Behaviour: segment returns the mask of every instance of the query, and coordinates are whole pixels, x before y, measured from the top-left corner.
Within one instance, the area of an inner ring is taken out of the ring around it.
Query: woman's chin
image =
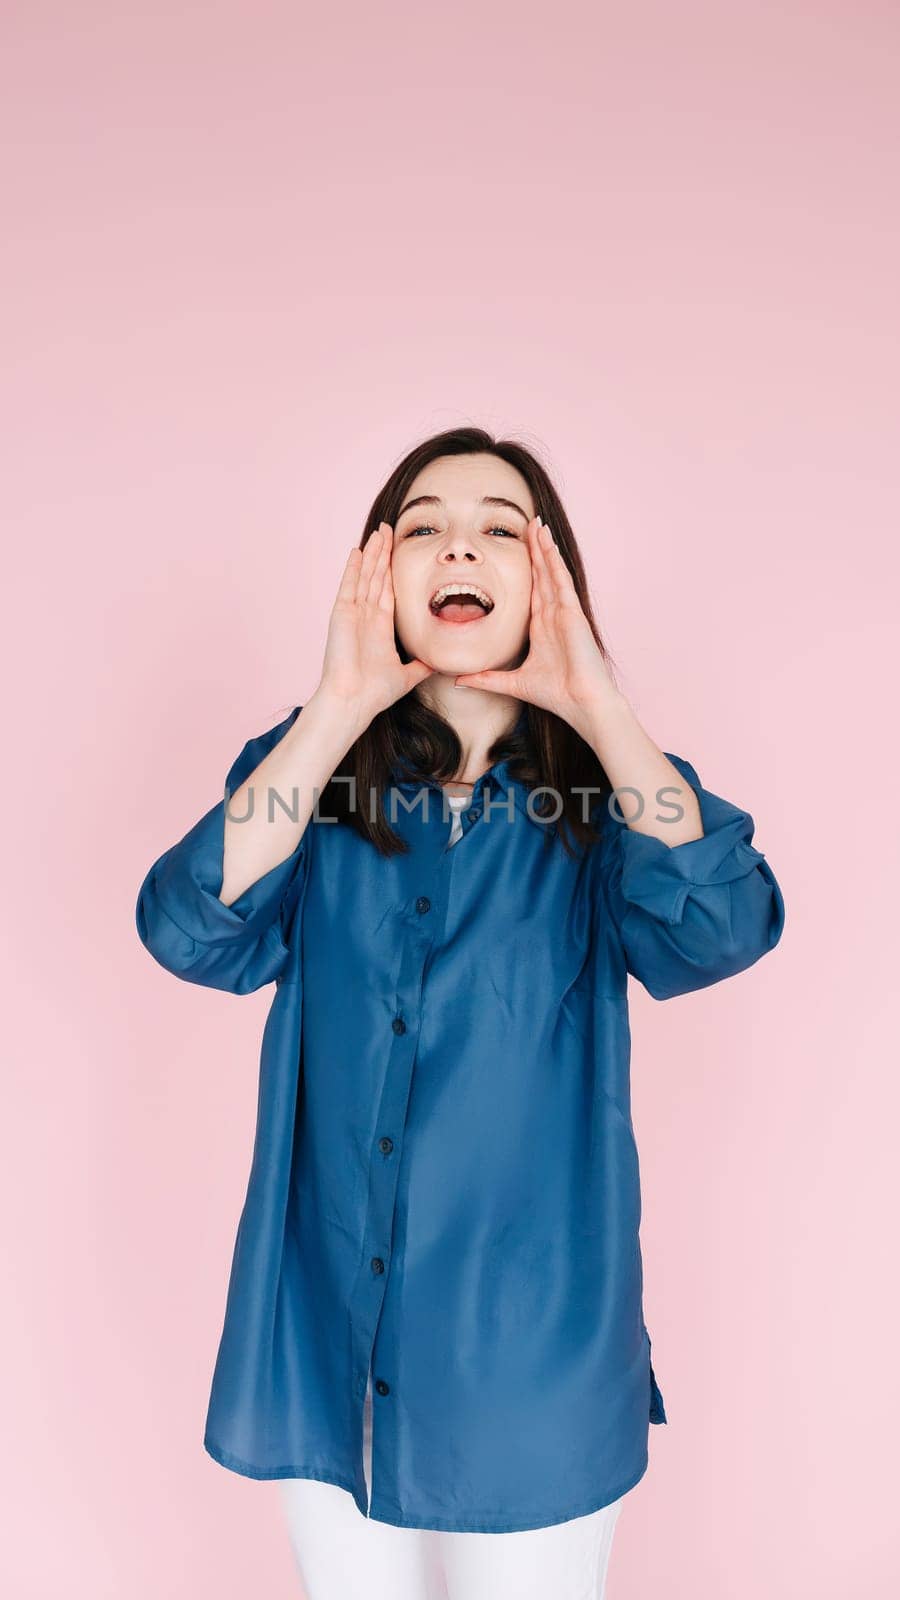
[[[438,652],[432,651],[429,658],[419,657],[431,667],[433,672],[451,679],[463,674],[472,674],[495,669],[500,665],[493,657],[481,657],[475,658],[462,652]]]
[[[528,648],[519,641],[509,650],[498,649],[496,640],[490,648],[475,648],[475,640],[436,640],[431,637],[419,639],[412,647],[412,655],[430,668],[432,672],[451,679],[459,675],[496,670],[509,670],[520,663]],[[410,651],[410,643],[404,641],[405,650]]]

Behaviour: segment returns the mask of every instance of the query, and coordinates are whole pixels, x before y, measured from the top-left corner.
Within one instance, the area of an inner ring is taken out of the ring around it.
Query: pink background
[[[315,688],[333,590],[375,488],[406,448],[431,431],[468,420],[524,437],[550,464],[586,551],[599,617],[632,703],[658,743],[692,760],[707,786],[748,807],[787,897],[788,925],[776,955],[717,989],[660,1005],[633,989],[634,1105],[644,1184],[645,1307],[670,1422],[650,1431],[651,1466],[620,1519],[610,1566],[609,1600],[887,1597],[900,1581],[896,1531],[897,901],[896,720],[898,139],[900,14],[888,3],[326,7],[262,4],[49,5],[7,4],[3,21],[5,587],[6,1003],[4,1422],[0,1588],[16,1600],[288,1599],[299,1592],[273,1486],[229,1474],[202,1451],[202,1431],[236,1225],[250,1163],[260,1036],[272,991],[238,999],[175,981],[141,949],[132,920],[137,887],[152,860],[214,802],[237,749]]]

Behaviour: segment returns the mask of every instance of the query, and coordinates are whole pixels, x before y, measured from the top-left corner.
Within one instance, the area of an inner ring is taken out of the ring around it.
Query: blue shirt
[[[779,941],[784,900],[745,811],[704,789],[689,762],[665,752],[698,794],[705,836],[676,846],[633,831],[597,801],[598,844],[570,857],[502,760],[477,780],[455,845],[439,784],[394,781],[386,812],[411,849],[386,859],[348,824],[310,820],[294,851],[226,907],[220,900],[225,803],[298,716],[300,705],[275,727],[247,742],[227,774],[224,797],[149,868],[135,910],[139,938],[163,968],[188,981],[242,995],[275,982],[261,1047],[257,1126],[246,1199],[239,1223],[203,1444],[221,1465],[252,1478],[307,1477],[342,1486],[371,1518],[400,1527],[501,1532],[547,1526],[585,1514],[618,1498],[645,1474],[650,1423],[667,1422],[643,1313],[639,1166],[630,1110],[629,973],[659,1000],[703,988],[747,968]],[[374,1391],[371,1504],[363,1471],[362,1421],[370,1362]]]

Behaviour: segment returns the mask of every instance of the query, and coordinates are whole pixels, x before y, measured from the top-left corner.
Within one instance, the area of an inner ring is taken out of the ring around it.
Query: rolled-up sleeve
[[[709,986],[750,967],[779,942],[785,921],[782,891],[763,853],[752,844],[754,821],[748,812],[704,788],[692,764],[678,756],[663,752],[697,794],[704,832],[702,837],[672,846],[656,836],[636,832],[604,806],[599,813],[601,874],[608,911],[619,934],[627,968],[657,1000]]]
[[[226,775],[223,797],[153,863],[140,886],[135,912],[138,937],[157,962],[168,971],[188,981],[238,994],[248,993],[276,979],[289,957],[284,935],[284,918],[288,904],[294,909],[305,885],[308,861],[309,827],[305,830],[292,853],[246,889],[229,907],[220,900],[224,866],[224,830],[228,800],[283,736],[303,708],[297,707],[275,727],[247,742]],[[264,803],[263,796],[255,795],[254,804]]]

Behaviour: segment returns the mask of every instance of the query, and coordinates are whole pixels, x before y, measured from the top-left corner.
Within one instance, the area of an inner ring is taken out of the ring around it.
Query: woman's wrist
[[[346,700],[320,684],[303,704],[301,712],[290,733],[304,724],[307,731],[314,727],[325,745],[335,753],[335,765],[346,753],[359,736],[365,731],[371,721],[371,714],[357,701]]]
[[[626,698],[615,686],[600,689],[581,702],[571,720],[577,732],[593,749],[602,762],[604,749],[612,741],[620,738],[623,730],[636,722],[635,712]]]

